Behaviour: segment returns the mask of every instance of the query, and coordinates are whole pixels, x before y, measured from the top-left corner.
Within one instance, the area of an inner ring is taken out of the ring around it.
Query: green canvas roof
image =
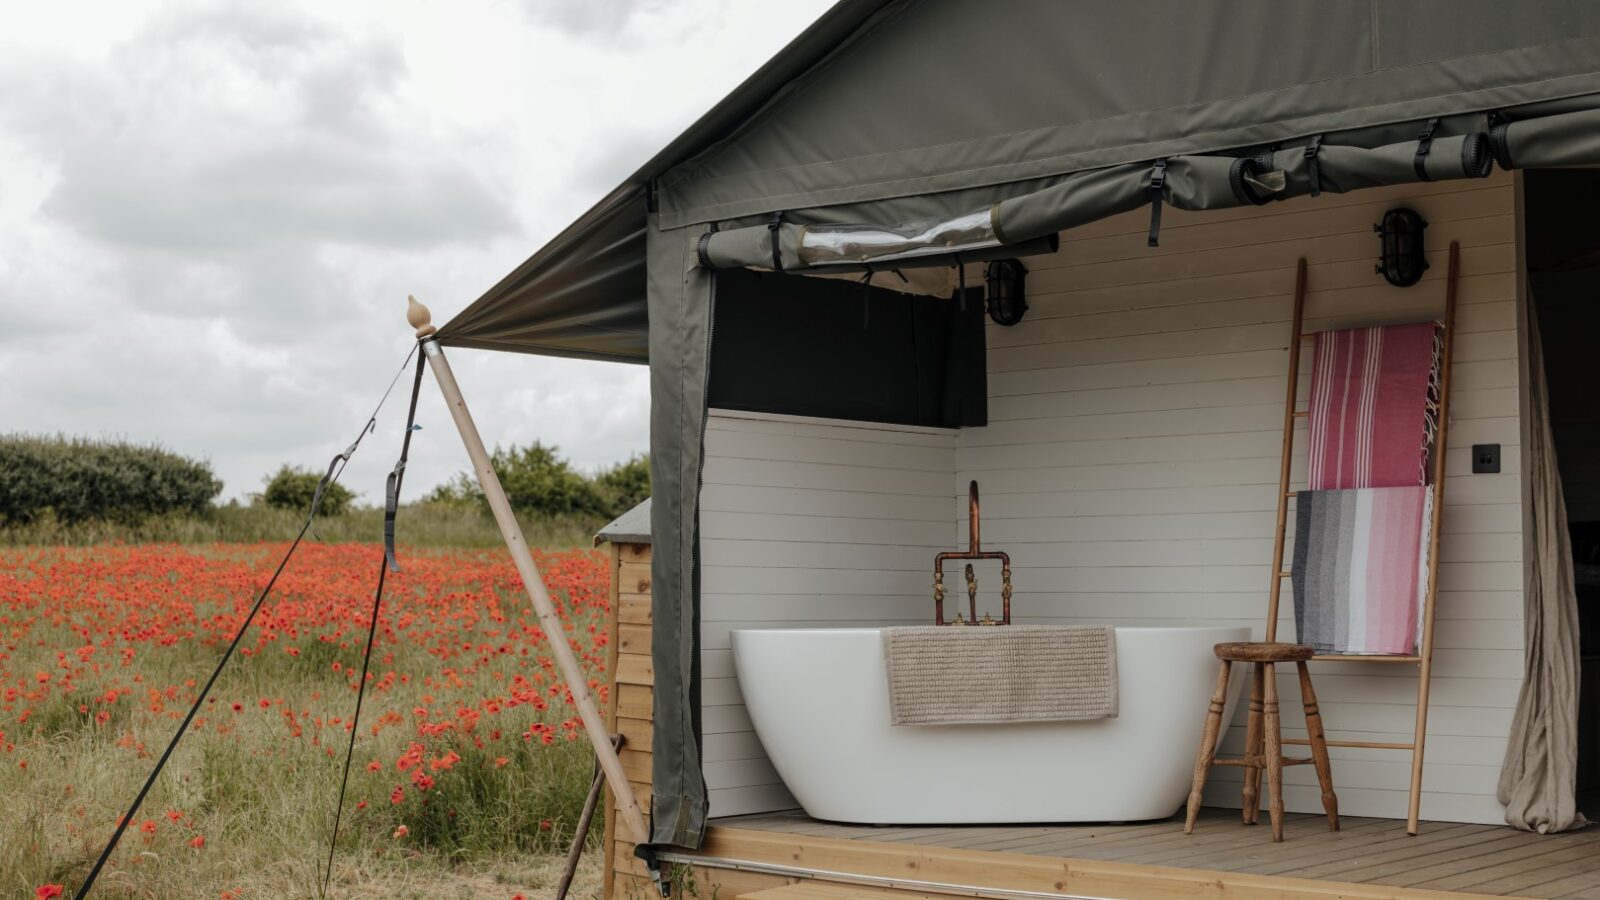
[[[454,345],[610,360],[646,360],[645,233],[651,207],[663,229],[784,211],[815,220],[858,221],[864,208],[886,217],[920,212],[916,199],[950,194],[975,197],[1075,172],[1182,154],[1214,153],[1439,116],[1483,113],[1600,92],[1600,6],[1580,0],[1330,0],[1290,4],[1269,0],[1066,2],[1059,0],[844,0],[572,225],[441,329],[441,340]]]

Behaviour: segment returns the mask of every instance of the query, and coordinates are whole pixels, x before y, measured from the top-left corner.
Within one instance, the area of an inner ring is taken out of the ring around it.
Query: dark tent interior
[[[713,346],[708,401],[712,408],[937,427],[979,426],[986,423],[983,289],[969,286],[965,304],[948,297],[915,296],[865,285],[852,279],[825,279],[736,269],[717,273]]]

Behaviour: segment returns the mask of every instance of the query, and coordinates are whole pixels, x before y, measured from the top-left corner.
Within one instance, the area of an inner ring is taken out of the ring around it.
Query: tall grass
[[[297,656],[275,650],[235,659],[220,679],[194,731],[186,735],[92,894],[98,900],[306,898],[313,896],[327,851],[347,734],[342,723],[354,703],[353,685],[337,669],[360,665],[360,638],[324,643],[305,633]],[[403,673],[389,688],[369,693],[356,748],[334,879],[334,896],[344,898],[534,897],[555,880],[590,779],[593,757],[583,739],[543,746],[516,733],[536,720],[554,724],[571,710],[511,713],[454,743],[460,757],[427,795],[418,794],[395,765],[417,733],[413,726],[371,729],[385,714],[410,720],[418,709],[447,710],[479,702],[484,691],[451,676],[468,662],[438,659],[430,647],[399,640],[381,645],[374,672]],[[137,689],[114,705],[110,721],[94,720],[104,683],[50,697],[0,737],[0,812],[0,897],[27,897],[42,883],[79,883],[174,728],[173,719],[221,650],[192,639],[145,650],[108,679]],[[0,663],[16,673],[57,672],[59,651],[81,646],[83,640],[68,623],[40,623]],[[528,670],[510,653],[476,665],[470,680],[497,686]],[[590,834],[590,859],[576,898],[594,897],[601,828]],[[430,535],[490,538],[448,520]],[[480,641],[496,641],[499,625],[484,618]],[[410,795],[403,806],[391,804],[389,794],[399,783]],[[297,712],[304,737],[290,737],[288,712]],[[388,601],[398,617],[405,614],[407,598],[399,593]],[[503,739],[487,740],[490,728],[506,728]],[[409,833],[396,836],[396,815]],[[237,548],[200,551],[228,555]],[[136,826],[155,822],[151,835]]]
[[[0,546],[86,546],[105,543],[246,543],[291,539],[305,521],[305,512],[260,505],[226,504],[195,514],[154,515],[130,522],[102,519],[68,522],[46,513],[27,523],[0,527]],[[429,502],[403,505],[397,516],[397,539],[409,546],[452,548],[486,548],[500,545],[503,541],[491,515],[481,505],[465,503]],[[522,515],[518,517],[529,546],[556,548],[588,546],[595,532],[606,523],[598,517],[578,515],[538,517]],[[383,539],[383,509],[358,506],[338,515],[319,517],[313,527],[312,538],[332,543],[378,542]]]
[[[101,876],[93,895],[104,900],[211,897],[242,888],[241,898],[310,897],[327,852],[345,740],[343,729],[328,729],[324,743],[331,755],[284,744],[278,705],[348,716],[351,698],[333,690],[313,701],[319,679],[285,673],[265,679],[246,662],[232,668],[217,690],[221,700],[205,712],[213,726],[186,736],[136,820],[158,824],[152,836],[130,828],[111,867]],[[441,778],[428,807],[411,806],[403,820],[410,834],[396,839],[387,794],[397,778],[392,763],[405,749],[409,736],[397,728],[359,739],[334,879],[340,893],[378,878],[397,886],[427,883],[457,863],[481,873],[502,870],[519,888],[537,887],[515,870],[562,851],[571,836],[592,766],[586,741],[530,749],[520,741],[483,750],[466,744],[450,778]],[[40,714],[33,737],[21,740],[0,769],[0,795],[6,798],[0,831],[0,897],[24,897],[42,883],[79,883],[172,730],[171,720],[142,714],[99,726],[69,706]],[[166,671],[152,670],[146,680],[161,684],[194,676],[202,661],[173,659]],[[385,706],[419,702],[428,689],[417,686],[383,702]],[[217,735],[213,724],[233,718],[240,723],[231,734]],[[248,703],[242,715],[230,712],[228,703],[239,697]],[[271,699],[273,711],[252,708],[258,697]],[[598,851],[600,828],[590,834],[591,853]],[[510,898],[512,889],[474,896]],[[205,836],[202,848],[187,846],[195,834]],[[166,819],[168,809],[184,814],[181,823]],[[380,761],[381,772],[367,772],[368,760]]]

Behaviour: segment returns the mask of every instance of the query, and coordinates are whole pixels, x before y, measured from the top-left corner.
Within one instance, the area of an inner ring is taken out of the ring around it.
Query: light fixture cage
[[[1405,206],[1387,210],[1379,224],[1374,225],[1374,230],[1380,237],[1381,251],[1380,260],[1374,269],[1390,283],[1398,287],[1407,287],[1418,283],[1429,266],[1426,257],[1424,232],[1429,224],[1415,211]]]

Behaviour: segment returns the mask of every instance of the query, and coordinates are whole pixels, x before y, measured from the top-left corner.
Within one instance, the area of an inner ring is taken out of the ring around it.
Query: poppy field
[[[593,762],[567,688],[546,651],[544,634],[504,551],[401,550],[401,571],[389,575],[368,678],[333,877],[335,897],[531,897],[548,891],[577,819]],[[0,896],[45,897],[74,892],[286,549],[281,543],[14,548],[0,553]],[[243,899],[315,896],[328,847],[381,551],[370,545],[306,543],[298,550],[95,886],[93,897]],[[609,576],[606,556],[593,550],[535,553],[595,693],[605,702]]]

